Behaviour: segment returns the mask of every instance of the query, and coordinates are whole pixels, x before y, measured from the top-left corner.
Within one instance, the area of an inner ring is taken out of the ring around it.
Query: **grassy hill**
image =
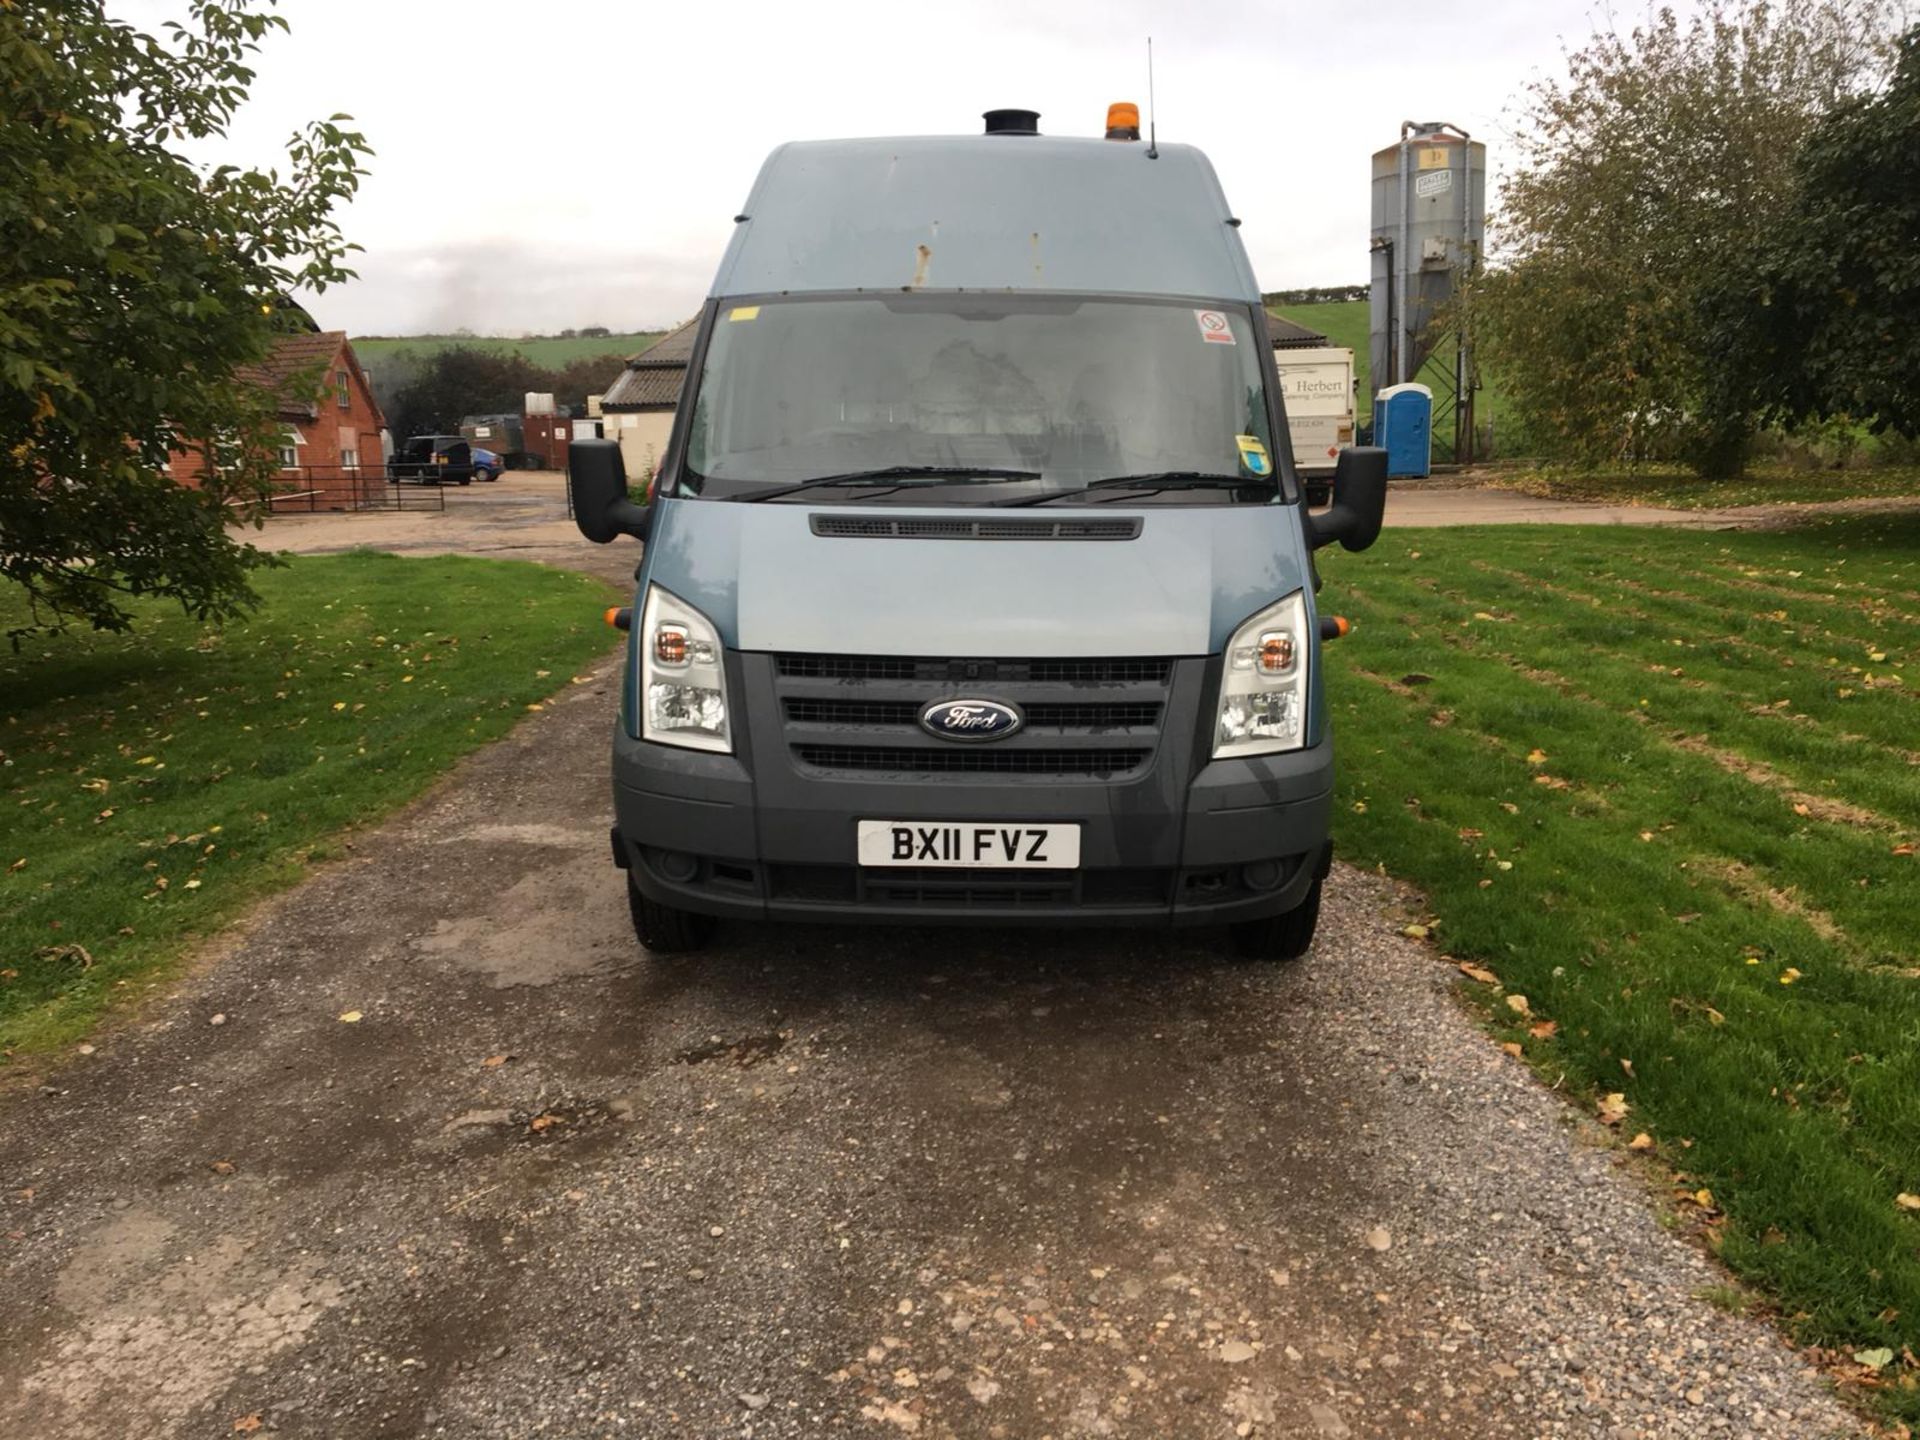
[[[461,346],[504,353],[516,351],[538,366],[558,369],[576,360],[608,354],[630,355],[648,347],[665,332],[634,332],[596,337],[544,337],[522,338],[441,335],[353,338],[354,349],[367,369],[376,370],[402,351],[417,361],[443,349]]]

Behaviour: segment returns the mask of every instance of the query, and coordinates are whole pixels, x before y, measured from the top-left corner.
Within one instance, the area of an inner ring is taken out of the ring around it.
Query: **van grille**
[[[869,725],[916,729],[923,705],[910,701],[821,699],[788,697],[785,708],[788,719],[799,723],[830,725]],[[1162,707],[1158,702],[1111,703],[1068,703],[1036,703],[1025,708],[1025,721],[1028,728],[1103,729],[1157,727]]]
[[[879,771],[906,774],[1005,774],[1075,776],[1106,778],[1141,767],[1152,752],[1139,748],[1091,750],[989,748],[982,746],[959,748],[800,745],[793,751],[803,764],[822,770]]]
[[[1071,684],[1150,684],[1165,688],[1170,676],[1172,661],[1161,659],[1006,659],[962,660],[855,655],[777,654],[776,671],[780,677],[858,680],[907,680]]]
[[[1175,662],[1161,658],[946,658],[800,654],[770,656],[784,737],[794,762],[806,773],[936,777],[956,783],[995,777],[1048,777],[1065,780],[1114,781],[1141,775],[1153,762],[1165,726]],[[961,698],[994,700],[1019,707],[1027,723],[1004,739],[960,743],[930,735],[918,727],[919,716],[931,702]]]

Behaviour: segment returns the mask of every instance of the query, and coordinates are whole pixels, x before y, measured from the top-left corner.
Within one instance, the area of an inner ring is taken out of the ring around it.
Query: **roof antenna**
[[[1147,36],[1147,48],[1149,75],[1149,146],[1146,158],[1158,159],[1157,144],[1157,132],[1155,126],[1155,115],[1153,70],[1152,37]]]

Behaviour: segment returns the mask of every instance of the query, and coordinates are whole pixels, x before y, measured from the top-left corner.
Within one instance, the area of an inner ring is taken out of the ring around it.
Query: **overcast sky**
[[[1396,140],[1401,119],[1451,120],[1488,141],[1496,179],[1521,88],[1535,75],[1560,73],[1562,41],[1577,45],[1591,31],[1592,0],[1481,0],[1473,5],[1325,0],[951,0],[939,5],[823,0],[282,0],[293,33],[270,39],[226,160],[267,164],[296,123],[349,111],[377,150],[361,195],[342,217],[361,278],[310,302],[319,322],[359,334],[552,332],[562,327],[660,328],[697,309],[762,158],[783,139],[975,132],[981,110],[1004,105],[1039,109],[1044,133],[1098,135],[1110,100],[1147,101],[1145,38],[1153,34],[1160,138],[1200,145],[1217,167],[1263,289],[1366,281],[1369,154]],[[178,7],[163,0],[120,0],[115,9],[144,26]]]

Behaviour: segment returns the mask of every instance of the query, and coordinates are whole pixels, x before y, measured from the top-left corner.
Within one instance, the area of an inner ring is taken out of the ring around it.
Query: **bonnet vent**
[[[810,520],[814,535],[827,538],[1020,541],[1129,541],[1138,538],[1143,526],[1142,518],[927,518],[814,514]]]

